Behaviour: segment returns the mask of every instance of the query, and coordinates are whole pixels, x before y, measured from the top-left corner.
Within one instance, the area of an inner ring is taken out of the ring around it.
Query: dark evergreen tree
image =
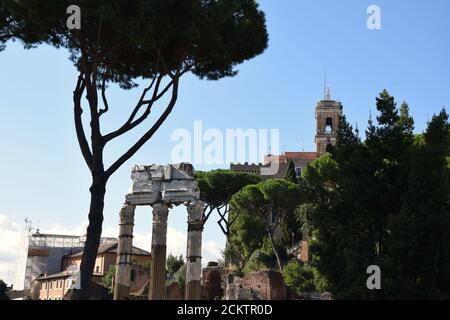
[[[447,244],[450,240],[450,172],[447,160],[449,153],[450,140],[448,116],[444,109],[430,122],[422,140],[418,140],[411,155],[409,175],[404,184],[401,209],[398,214],[390,217],[389,226],[392,236],[392,240],[389,244],[389,255],[392,260],[392,277],[386,284],[386,289],[392,297],[407,299],[450,299],[450,249]]]
[[[450,293],[450,251],[446,243],[450,242],[449,174],[450,170],[448,158],[450,145],[448,116],[444,110],[432,120],[423,136],[413,136],[414,122],[410,116],[408,104],[403,103],[398,111],[394,98],[384,90],[377,99],[378,121],[376,126],[370,119],[366,134],[366,140],[363,144],[343,116],[339,125],[337,143],[330,154],[323,156],[305,170],[301,184],[307,199],[297,210],[299,219],[306,222],[312,235],[311,246],[313,264],[327,280],[331,290],[336,298],[391,299],[413,299],[448,298]],[[369,291],[366,286],[366,268],[371,265],[379,265],[382,271],[382,290]]]
[[[297,184],[298,182],[297,175],[295,169],[295,165],[293,161],[291,160],[289,164],[288,170],[287,171],[285,175],[285,180],[288,181],[292,182]]]

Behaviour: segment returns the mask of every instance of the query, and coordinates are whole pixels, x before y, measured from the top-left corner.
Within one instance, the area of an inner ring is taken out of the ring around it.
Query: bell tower
[[[329,88],[324,98],[324,99],[317,103],[315,115],[316,117],[316,134],[315,138],[316,148],[317,152],[321,154],[325,153],[328,144],[335,145],[337,136],[337,131],[339,123],[343,108],[341,103],[332,99]]]

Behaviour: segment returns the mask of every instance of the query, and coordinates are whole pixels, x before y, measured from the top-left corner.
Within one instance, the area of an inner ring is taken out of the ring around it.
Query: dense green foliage
[[[185,292],[186,280],[186,264],[183,264],[175,274],[175,279],[178,284],[179,284],[182,291],[183,292]]]
[[[319,273],[316,268],[309,265],[302,265],[295,259],[293,259],[284,267],[283,272],[283,277],[285,282],[287,286],[297,294],[306,293],[321,293],[327,291],[327,287],[326,281]]]
[[[167,273],[170,277],[174,276],[179,269],[185,264],[183,256],[181,255],[178,257],[171,254],[169,254],[166,261],[166,269]]]
[[[216,210],[223,207],[224,208],[228,206],[232,196],[246,186],[260,182],[259,176],[244,173],[240,173],[229,170],[218,169],[213,171],[205,172],[200,171],[196,173],[196,178],[200,191],[200,199],[205,202],[209,210]]]
[[[79,58],[84,50],[99,55],[98,68],[106,72],[102,75],[110,81],[116,82],[125,88],[133,87],[133,79],[139,77],[150,78],[164,69],[175,70],[181,62],[186,61],[193,63],[192,72],[201,78],[216,79],[237,74],[234,67],[262,52],[267,47],[268,37],[265,26],[265,18],[263,12],[259,11],[254,0],[229,0],[225,1],[201,0],[148,0],[144,1],[76,0],[45,1],[35,0],[1,0],[0,5],[0,32],[6,36],[10,35],[20,40],[28,47],[43,43],[70,49],[73,54],[72,58],[76,65],[81,68]],[[71,5],[78,5],[81,9],[81,30],[75,31],[66,28],[66,21],[69,16],[65,10]],[[157,59],[157,49],[164,58],[164,64]]]
[[[281,243],[280,239],[276,239],[275,234],[288,215],[293,213],[296,207],[301,201],[300,189],[297,184],[283,180],[268,180],[255,185],[250,185],[245,187],[233,196],[230,202],[232,210],[231,216],[237,221],[232,227],[232,233],[231,242],[239,249],[245,260],[249,259],[255,250],[262,246],[265,236],[268,239],[276,258],[278,268],[281,272],[283,262],[282,259],[282,253],[279,248]]]
[[[113,279],[115,275],[116,269],[115,265],[111,265],[108,270],[106,274],[102,277],[101,282],[102,285],[109,289],[109,292],[112,293],[113,291]]]
[[[337,145],[305,170],[301,183],[306,201],[297,211],[300,220],[307,221],[311,240],[312,262],[327,279],[332,292],[336,298],[388,299],[415,299],[450,298],[450,234],[450,172],[447,160],[449,155],[450,139],[448,116],[444,110],[432,118],[423,137],[413,135],[413,120],[409,115],[409,109],[406,103],[397,108],[393,97],[384,90],[377,99],[378,121],[377,127],[370,120],[366,135],[366,141],[362,142],[343,116],[339,127]],[[382,290],[369,291],[366,286],[366,268],[371,265],[379,265],[382,272]]]
[[[298,181],[295,169],[295,165],[293,161],[291,160],[289,164],[289,166],[287,171],[285,175],[285,180],[295,183],[298,183]]]
[[[239,214],[232,210],[230,214],[235,221],[231,228],[230,242],[237,250],[239,254],[238,256],[232,256],[231,260],[236,264],[241,264],[239,260],[247,261],[255,250],[259,249],[263,245],[263,241],[266,234],[265,222],[257,215],[249,211],[241,209]]]
[[[254,249],[254,250],[248,258],[243,268],[244,274],[249,274],[253,272],[258,271],[269,269],[273,269],[277,267],[276,264],[276,256],[269,239],[267,235],[264,235],[263,239],[261,240],[262,244],[257,248]],[[281,256],[282,261],[285,261],[287,258],[286,249],[275,241],[277,250]]]
[[[301,229],[296,221],[296,217],[293,211],[289,211],[286,215],[282,222],[280,224],[283,233],[283,237],[282,241],[283,245],[287,247],[291,246],[300,240],[302,236]],[[285,180],[297,184],[299,183],[299,178],[298,180],[294,162],[291,160],[287,171],[285,175]]]
[[[222,169],[208,172],[196,172],[196,180],[200,190],[200,199],[205,203],[204,216],[205,223],[212,212],[217,212],[219,219],[217,222],[222,231],[227,238],[226,248],[224,254],[224,263],[227,264],[233,261],[235,256],[240,256],[240,248],[235,247],[229,240],[231,233],[231,227],[236,221],[236,216],[230,216],[230,202],[234,194],[238,192],[244,187],[248,185],[256,184],[261,181],[258,176],[250,174],[236,172],[229,170],[220,170]]]

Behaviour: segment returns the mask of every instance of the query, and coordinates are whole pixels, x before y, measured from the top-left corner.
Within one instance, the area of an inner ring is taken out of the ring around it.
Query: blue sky
[[[359,124],[360,129],[365,128],[371,110],[375,115],[375,96],[386,87],[400,102],[405,100],[409,103],[418,133],[424,130],[427,120],[450,102],[450,38],[450,2],[446,0],[370,0],[279,0],[261,0],[260,4],[266,15],[271,44],[264,54],[240,66],[238,76],[214,82],[201,81],[189,75],[182,80],[178,104],[168,120],[152,139],[108,181],[104,227],[115,228],[118,222],[118,213],[130,184],[130,167],[134,164],[170,163],[171,148],[177,143],[171,142],[171,133],[180,127],[193,131],[194,121],[201,120],[205,129],[216,128],[223,131],[236,128],[280,129],[280,148],[292,151],[314,151],[314,106],[323,96],[323,73],[326,68],[333,98],[339,99],[350,122]],[[74,133],[71,97],[77,75],[65,51],[45,46],[26,51],[17,43],[10,43],[5,51],[0,54],[0,229],[4,245],[0,247],[0,278],[10,277],[14,256],[4,248],[13,244],[11,238],[3,239],[12,230],[22,229],[24,217],[29,217],[44,230],[75,230],[87,221],[90,175],[82,159]],[[111,112],[104,116],[103,131],[110,131],[120,125],[136,101],[141,89],[126,92],[114,87],[109,94]],[[206,226],[204,240],[210,246],[209,259],[223,244],[224,240],[213,218]],[[106,162],[110,163],[143,133],[142,129],[124,137],[107,149]],[[137,210],[136,231],[150,239],[151,211],[148,207]],[[373,3],[381,8],[382,30],[368,30],[366,9]],[[186,229],[186,213],[180,207],[170,213],[169,226],[182,234]],[[197,169],[212,169],[201,165]]]

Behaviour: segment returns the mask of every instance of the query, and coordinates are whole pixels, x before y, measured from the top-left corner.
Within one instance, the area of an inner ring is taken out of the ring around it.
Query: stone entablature
[[[183,164],[160,166],[162,165],[149,165],[151,166],[138,165],[133,167],[131,177],[133,183],[131,188],[126,196],[126,202],[131,205],[152,205],[157,202],[173,205],[178,205],[187,202],[196,201],[199,197],[200,193],[194,177],[195,173],[192,165],[184,163]]]

